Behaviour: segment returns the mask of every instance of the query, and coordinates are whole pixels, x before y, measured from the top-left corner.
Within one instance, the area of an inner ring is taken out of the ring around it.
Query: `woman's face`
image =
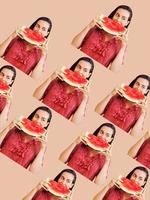
[[[5,83],[6,81],[7,85],[11,85],[13,83],[13,79],[14,73],[12,70],[5,68],[4,69],[3,68],[1,72],[0,70],[0,79],[2,79]]]
[[[33,30],[39,33],[44,37],[46,37],[48,35],[49,31],[48,30],[50,25],[49,24],[49,23],[43,20],[39,20],[34,27]]]
[[[32,121],[35,121],[44,128],[47,127],[47,126],[49,122],[48,121],[49,117],[49,113],[43,110],[39,109],[40,110],[37,110],[32,119]]]
[[[123,25],[124,27],[128,25],[129,23],[128,18],[129,20],[130,15],[129,11],[125,9],[119,8],[114,15],[112,19],[117,21]]]
[[[72,188],[74,184],[73,185],[74,175],[72,174],[67,172],[63,172],[58,180],[58,182],[64,183],[62,184],[64,185],[69,189],[71,189]]]
[[[81,61],[80,60],[76,66],[74,71],[77,71],[81,74],[86,78],[88,78],[89,77],[91,73],[90,72],[91,68],[91,64],[89,62],[82,60]]]
[[[100,130],[98,134],[97,135],[97,136],[101,136],[103,140],[104,140],[109,143],[111,142],[113,138],[112,137],[113,133],[113,129],[109,127],[105,126],[103,126]]]
[[[143,186],[145,184],[146,174],[144,171],[137,169],[133,172],[133,173],[130,179],[131,180],[132,180],[137,184],[141,186]]]
[[[135,83],[134,82],[133,88],[136,88],[142,92],[142,94],[144,94],[145,95],[148,91],[149,81],[146,79],[142,78],[138,78]]]

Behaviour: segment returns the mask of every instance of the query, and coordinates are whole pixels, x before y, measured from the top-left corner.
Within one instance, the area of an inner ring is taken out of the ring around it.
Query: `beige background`
[[[32,174],[9,159],[0,154],[0,176],[1,180],[0,187],[1,198],[5,199],[20,200],[41,180],[47,177],[55,177],[61,170],[65,168],[64,164],[58,160],[60,153],[81,134],[86,130],[93,131],[106,120],[94,112],[95,105],[106,96],[114,87],[118,86],[122,83],[128,83],[138,75],[143,73],[150,74],[149,65],[149,50],[148,45],[149,27],[149,8],[148,1],[134,1],[128,0],[124,1],[116,0],[88,0],[90,1],[82,0],[67,0],[61,1],[55,0],[31,1],[27,0],[23,2],[18,0],[12,1],[2,1],[0,16],[1,22],[0,42],[7,38],[17,27],[24,25],[28,26],[37,18],[41,16],[46,16],[50,17],[53,23],[52,31],[49,38],[49,47],[45,73],[41,80],[35,81],[17,69],[17,78],[14,85],[12,111],[8,122],[18,117],[22,114],[26,116],[32,112],[37,107],[41,105],[32,95],[35,89],[54,71],[63,65],[70,66],[80,57],[85,55],[74,47],[70,45],[72,38],[79,32],[97,15],[102,13],[107,15],[117,6],[121,4],[125,4],[129,5],[133,8],[134,14],[133,20],[130,27],[129,36],[129,41],[127,55],[124,69],[120,72],[115,74],[99,65],[95,61],[95,69],[93,74],[89,100],[86,117],[81,123],[77,125],[73,124],[55,112],[53,110],[53,118],[48,130],[49,134],[48,141],[48,148],[45,156],[44,167],[38,174]],[[73,200],[89,200],[93,198],[97,192],[101,190],[111,179],[121,174],[125,175],[139,164],[127,155],[128,150],[150,127],[148,119],[150,118],[150,108],[149,106],[144,128],[144,130],[138,138],[133,138],[117,127],[117,134],[114,142],[112,154],[112,159],[109,176],[107,182],[103,185],[99,186],[91,182],[79,174],[73,197]],[[150,192],[150,188],[148,188],[146,194],[146,199],[148,199]],[[0,66],[7,63],[0,58]]]

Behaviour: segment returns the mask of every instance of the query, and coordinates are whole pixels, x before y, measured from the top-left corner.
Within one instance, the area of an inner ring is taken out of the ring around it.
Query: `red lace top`
[[[41,189],[35,193],[35,194],[31,200],[62,200],[64,199],[60,198],[54,196],[49,192],[45,190],[43,188]]]
[[[22,71],[27,74],[31,74],[30,73],[35,67],[39,61],[41,57],[42,53],[41,49],[35,46],[32,47],[34,48],[28,49],[27,48],[29,44],[29,43],[24,40],[19,38],[20,37],[17,37],[13,39],[8,46],[3,56],[4,56],[4,59]]]
[[[138,161],[150,169],[150,138],[149,138],[146,140],[145,141],[142,145],[137,153],[136,158],[137,162]]]
[[[127,194],[123,191],[120,189],[119,189],[115,186],[114,186],[110,188],[105,195],[102,200],[138,200],[138,198],[133,196],[127,196],[125,199],[125,197]]]
[[[98,174],[101,170],[103,167],[105,163],[106,159],[105,155],[101,153],[97,153],[92,151],[91,148],[81,142],[76,146],[70,155],[67,162],[68,162],[68,165],[80,173],[84,176],[91,180],[93,180]]]
[[[141,108],[137,104],[133,104],[129,102],[129,101],[124,98],[119,96],[120,95],[116,95],[112,97],[106,107],[103,114],[105,118],[109,120],[116,125],[122,129],[127,132],[129,132],[132,127],[133,129],[133,127],[139,118],[141,114]]]
[[[56,78],[50,83],[45,92],[42,98],[43,99],[42,102],[54,110],[62,115],[68,119],[70,118],[72,114],[74,114],[77,109],[81,103],[83,99],[83,92],[82,92],[78,89],[73,89],[72,93],[67,91],[71,88],[73,88],[72,87],[63,81],[60,80]]]
[[[82,51],[92,58],[106,67],[108,67],[110,63],[114,60],[116,56],[119,52],[121,48],[122,43],[121,40],[116,37],[111,38],[113,39],[107,40],[106,39],[106,32],[100,29],[96,26],[89,30],[89,31],[85,37],[81,45],[81,51]]]
[[[28,167],[33,161],[38,154],[40,150],[41,146],[41,142],[40,141],[36,139],[32,139],[29,141],[25,141],[26,137],[26,135],[23,131],[18,129],[15,127],[8,132],[3,141],[0,147],[0,152],[4,154],[25,168],[29,168]]]
[[[7,101],[6,97],[4,95],[0,94],[0,114],[2,112],[6,105]]]

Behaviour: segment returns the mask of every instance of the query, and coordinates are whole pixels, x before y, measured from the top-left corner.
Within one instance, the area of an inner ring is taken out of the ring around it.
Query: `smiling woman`
[[[42,187],[45,185],[42,183],[37,185],[37,187],[32,190],[27,196],[22,199],[25,200],[61,200],[66,199],[70,200],[72,195],[72,191],[75,185],[77,177],[75,172],[73,170],[69,169],[64,169],[56,176],[53,182],[53,184],[55,180],[55,190],[53,186],[53,190],[50,190],[50,186],[48,186]],[[59,191],[59,192],[64,188],[69,191],[69,195],[66,198],[62,197],[61,193],[60,196],[53,193],[54,191],[56,192],[56,187]]]
[[[82,31],[76,36],[75,37],[72,42],[73,45],[78,48],[89,56],[94,59],[101,64],[113,71],[117,71],[120,70],[120,69],[123,64],[125,52],[127,45],[127,34],[124,34],[124,36],[119,36],[119,37],[109,32],[104,31],[103,29],[97,26],[97,22],[99,18],[96,18]],[[108,16],[109,18],[122,25],[127,30],[132,18],[133,13],[132,12],[131,8],[125,5],[120,5]]]
[[[6,65],[0,68],[0,130],[2,130],[5,126],[8,120],[11,107],[12,89],[12,87],[16,77],[16,72],[15,68],[9,65]],[[6,92],[5,88],[2,88],[2,85],[5,86],[3,85],[7,86],[8,90]]]
[[[132,200],[145,200],[144,195],[143,193],[139,195],[132,194],[126,190],[126,192],[122,189],[124,188],[119,188],[111,182],[107,187],[103,189],[103,191],[98,194],[94,199],[95,200],[125,200],[123,199]],[[126,180],[130,180],[128,182],[132,183],[132,185],[136,185],[143,190],[144,189],[146,184],[148,180],[149,174],[147,169],[141,166],[139,166],[135,168],[126,176]]]
[[[31,171],[33,172],[38,171],[43,164],[43,160],[46,149],[46,144],[47,140],[43,141],[39,140],[39,138],[32,134],[33,133],[25,130],[27,129],[23,129],[23,126],[18,126],[15,122],[15,126],[14,127],[14,123],[11,123],[9,127],[4,130],[0,135],[0,143],[1,141],[0,148],[0,152],[7,156],[25,168],[28,168],[30,172]],[[39,107],[27,118],[30,120],[37,126],[37,125],[47,130],[48,127],[50,123],[52,115],[50,109],[46,107]]]
[[[147,98],[150,88],[150,77],[146,75],[138,75],[129,85],[130,87],[141,93],[144,98],[142,106],[140,104],[133,102],[129,99],[117,93],[117,90],[115,90],[99,103],[96,107],[96,112],[100,114],[122,129],[127,132],[130,132],[131,135],[137,135],[141,133],[143,128],[143,125],[146,113],[146,108],[148,101],[148,96]]]
[[[70,119],[74,122],[78,122],[84,117],[85,113],[85,111],[88,99],[88,87],[87,90],[82,90],[70,84],[64,80],[61,80],[55,72],[54,74],[49,77],[42,85],[38,87],[34,93],[34,95],[37,99],[42,101],[45,104],[68,119]],[[70,70],[73,71],[79,72],[79,74],[87,80],[90,80],[90,78],[93,72],[94,67],[94,63],[93,62],[90,58],[86,57],[83,57],[79,59],[71,66]]]
[[[0,45],[0,56],[13,65],[25,73],[29,75],[29,74],[34,78],[39,78],[44,70],[44,66],[47,54],[47,44],[43,45],[43,47],[39,47],[38,45],[34,45],[28,41],[26,41],[24,37],[23,40],[18,34],[16,30],[11,36]],[[39,17],[30,27],[30,29],[37,33],[47,40],[48,37],[50,33],[52,26],[51,20],[49,18],[45,17]]]

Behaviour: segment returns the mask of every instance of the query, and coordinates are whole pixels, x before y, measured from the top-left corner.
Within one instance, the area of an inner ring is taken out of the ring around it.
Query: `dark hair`
[[[39,17],[36,21],[31,24],[30,29],[32,29],[33,30],[38,21],[41,20],[46,22],[49,23],[48,35],[44,37],[47,38],[48,38],[49,35],[52,27],[52,23],[50,19],[46,17]]]
[[[128,21],[129,21],[128,25],[126,27],[127,29],[132,19],[133,15],[133,11],[132,10],[129,6],[125,5],[121,5],[119,6],[112,11],[108,17],[112,19],[113,18],[115,14],[118,9],[122,9],[127,10],[130,14]]]
[[[71,174],[75,177],[74,178],[72,182],[73,184],[72,188],[69,188],[72,190],[75,184],[77,177],[77,176],[74,170],[70,169],[66,169],[62,170],[55,178],[54,181],[58,182],[59,179],[64,172],[66,172]]]
[[[109,123],[104,123],[96,129],[93,134],[93,135],[97,136],[102,127],[106,126],[112,129],[113,131],[112,137],[112,141],[109,143],[111,144],[114,138],[116,131],[115,126],[113,124]]]
[[[3,69],[7,69],[12,71],[13,73],[13,77],[12,78],[13,82],[8,86],[12,86],[16,77],[16,69],[12,66],[8,65],[4,65],[4,66],[0,68],[0,73]]]
[[[149,176],[149,172],[148,171],[145,167],[139,166],[135,168],[125,177],[129,179],[130,179],[133,174],[135,170],[140,170],[144,172],[145,172],[146,176],[145,181],[146,181],[144,185],[142,187],[144,188],[147,182]]]
[[[148,88],[146,89],[150,90],[150,77],[147,75],[142,74],[142,75],[137,76],[129,85],[131,87],[133,87],[138,78],[142,78],[147,80],[149,83]],[[149,92],[149,91],[144,95],[147,96]]]
[[[52,113],[50,109],[48,107],[43,106],[36,108],[28,117],[28,119],[32,120],[35,114],[38,110],[42,110],[47,112],[49,115],[48,122],[49,122],[47,126],[47,127],[44,127],[47,129],[49,125],[52,117]]]
[[[83,60],[84,61],[89,62],[91,65],[90,73],[91,73],[89,77],[87,79],[89,80],[93,72],[94,67],[94,63],[92,59],[88,57],[82,57],[78,59],[70,68],[70,70],[74,71],[78,63]]]

